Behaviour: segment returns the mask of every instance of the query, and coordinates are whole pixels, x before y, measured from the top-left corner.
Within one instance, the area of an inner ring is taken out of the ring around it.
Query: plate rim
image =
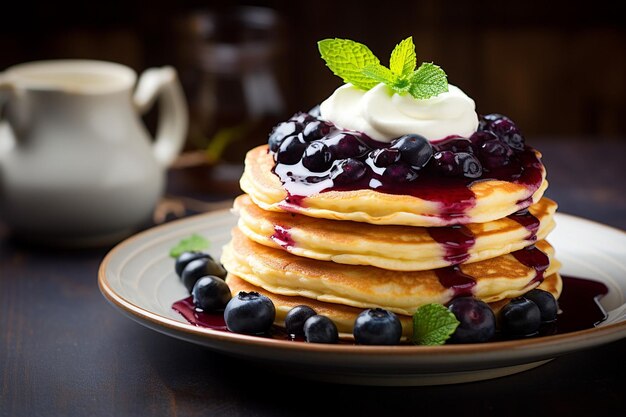
[[[108,283],[106,271],[110,261],[128,246],[138,240],[148,238],[152,235],[157,235],[164,230],[173,229],[186,223],[191,223],[207,218],[223,216],[232,214],[229,208],[193,215],[149,228],[127,238],[116,245],[105,255],[98,269],[98,286],[105,299],[116,307],[144,325],[148,322],[154,326],[161,327],[201,339],[207,338],[217,342],[225,342],[257,347],[302,352],[332,353],[338,355],[388,355],[401,356],[430,355],[461,356],[469,354],[494,353],[530,351],[537,349],[553,349],[566,343],[581,340],[586,341],[580,349],[591,347],[601,343],[598,340],[608,343],[621,337],[613,337],[626,332],[626,320],[604,326],[555,335],[524,339],[470,344],[455,344],[434,346],[412,345],[377,346],[345,344],[296,343],[289,341],[221,331],[196,326],[169,318],[134,304],[115,292]],[[600,227],[609,231],[626,234],[626,231],[592,220],[560,212],[557,217],[568,217],[572,220],[586,222],[596,227]],[[578,349],[570,349],[562,353],[568,353]],[[551,354],[560,354],[557,350]]]

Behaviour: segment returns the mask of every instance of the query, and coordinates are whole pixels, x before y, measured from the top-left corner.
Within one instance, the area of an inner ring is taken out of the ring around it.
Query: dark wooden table
[[[342,414],[387,416],[418,415],[543,416],[598,416],[623,415],[626,410],[626,340],[562,357],[533,370],[495,380],[453,386],[394,388],[332,385],[285,377],[233,358],[149,330],[124,317],[106,302],[99,292],[96,281],[99,263],[109,248],[78,251],[57,250],[20,245],[5,232],[0,234],[0,417],[30,416],[277,416]],[[626,230],[626,142],[566,140],[537,141],[532,144],[543,151],[551,185],[547,194],[560,202],[560,211],[593,219]],[[223,186],[214,188],[213,199],[232,193],[232,179],[238,175],[238,168],[218,170],[207,176]],[[185,177],[172,172],[170,192],[198,193],[197,189],[185,188]]]

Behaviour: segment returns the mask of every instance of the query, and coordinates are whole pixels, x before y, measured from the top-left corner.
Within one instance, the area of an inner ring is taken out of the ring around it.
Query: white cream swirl
[[[452,135],[470,136],[477,129],[478,121],[474,101],[455,85],[449,85],[449,91],[428,99],[415,99],[409,94],[402,96],[392,92],[385,84],[379,84],[368,91],[359,90],[351,84],[345,84],[337,89],[333,94],[320,105],[321,118],[332,122],[341,128],[363,132],[372,138],[384,142],[389,142],[395,138],[407,134],[419,134],[432,141]]]

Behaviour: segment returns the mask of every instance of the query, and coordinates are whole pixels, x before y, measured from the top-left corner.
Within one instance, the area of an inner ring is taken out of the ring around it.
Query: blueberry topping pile
[[[413,182],[423,175],[463,178],[469,181],[486,177],[506,167],[511,172],[522,169],[517,155],[526,149],[523,137],[516,125],[507,117],[498,114],[480,115],[478,131],[467,138],[455,135],[431,142],[418,134],[407,134],[392,141],[388,144],[373,140],[363,133],[341,129],[319,118],[319,108],[315,107],[310,113],[297,113],[290,119],[275,126],[269,137],[269,147],[276,163],[294,167],[287,172],[305,183],[317,183],[328,179],[332,180],[334,185],[345,187],[355,183],[364,178],[373,177],[400,184]]]

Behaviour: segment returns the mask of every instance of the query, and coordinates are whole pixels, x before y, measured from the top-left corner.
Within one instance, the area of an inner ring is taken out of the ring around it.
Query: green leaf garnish
[[[169,253],[170,257],[176,258],[184,252],[191,251],[200,251],[209,248],[210,242],[205,238],[196,234],[194,234],[189,237],[181,240],[177,245],[170,249]]]
[[[391,90],[400,95],[410,94],[417,99],[427,99],[448,91],[447,76],[441,68],[431,63],[422,63],[419,68],[415,70],[417,62],[413,41],[411,36],[398,44],[391,53],[389,68],[383,66],[378,59],[367,46],[351,40],[343,39],[326,39],[318,42],[318,47],[322,57],[332,72],[342,78],[344,82],[353,84],[357,88],[367,91],[380,83],[387,85]]]
[[[379,83],[362,73],[362,69],[371,65],[379,64],[379,60],[374,55],[368,47],[360,43],[349,40],[339,39],[334,39],[326,39],[318,42],[318,47],[322,57],[326,62],[326,64],[334,74],[340,77],[347,83],[351,83],[356,87],[367,91]]]
[[[413,343],[420,345],[443,345],[454,332],[460,323],[456,318],[453,313],[449,311],[446,307],[440,304],[429,304],[419,307],[413,316]]]

